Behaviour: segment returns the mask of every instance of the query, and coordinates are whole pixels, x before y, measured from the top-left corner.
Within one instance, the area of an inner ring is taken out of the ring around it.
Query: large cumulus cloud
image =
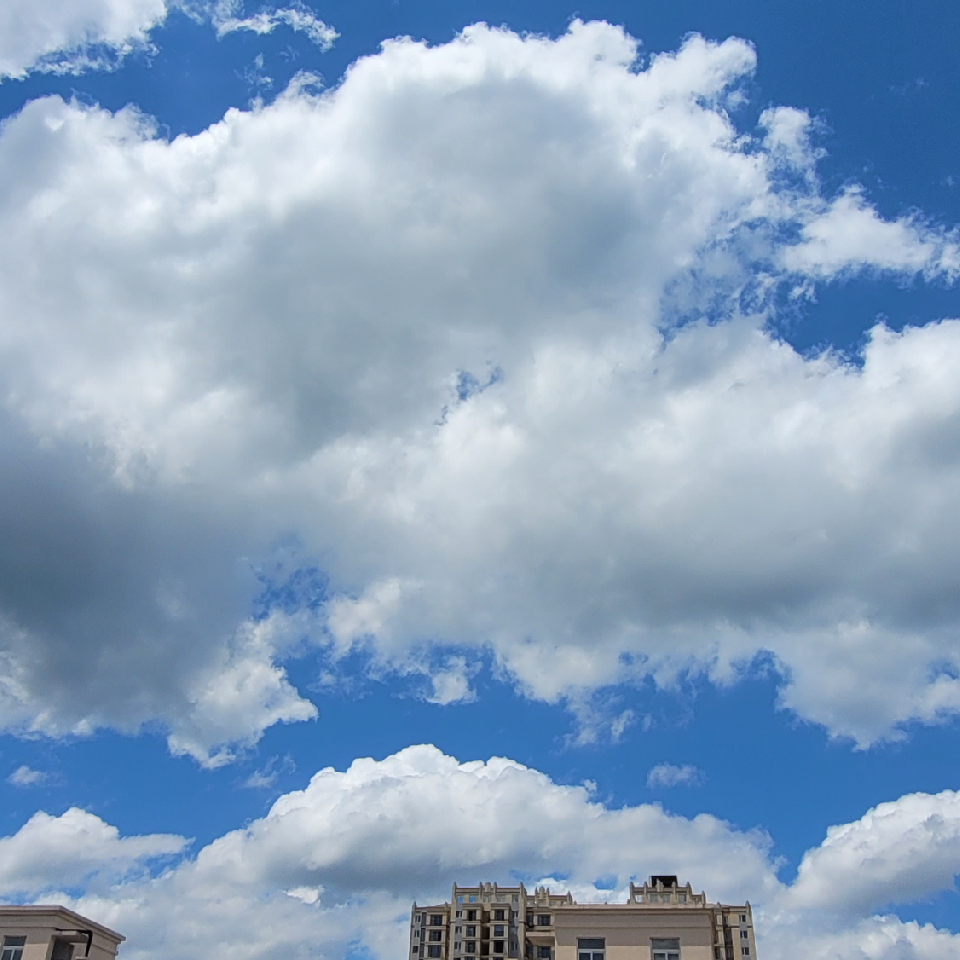
[[[808,852],[793,884],[777,877],[779,865],[770,838],[761,831],[743,832],[707,814],[688,819],[667,813],[658,804],[610,808],[583,786],[558,784],[537,771],[503,758],[462,763],[425,744],[381,760],[357,759],[346,771],[321,770],[304,789],[279,797],[267,815],[172,863],[169,858],[185,846],[181,837],[124,837],[93,815],[72,809],[59,818],[38,814],[11,837],[0,839],[0,850],[15,855],[0,876],[0,897],[25,890],[38,898],[62,899],[62,883],[72,880],[79,889],[68,899],[74,907],[128,935],[124,953],[135,960],[165,954],[188,960],[201,957],[342,956],[350,949],[368,949],[377,960],[397,960],[406,954],[409,901],[435,902],[449,895],[450,882],[543,880],[572,891],[581,902],[625,899],[630,878],[664,870],[679,873],[714,900],[754,903],[761,954],[768,960],[805,956],[865,960],[923,959],[960,956],[960,935],[873,911],[881,904],[906,903],[949,888],[960,867],[956,794],[911,795],[878,807],[856,823],[831,828],[823,845]],[[909,834],[910,864],[905,866],[903,833]],[[890,822],[891,829],[870,830],[876,819]]]
[[[863,270],[952,281],[959,267],[955,236],[915,215],[884,222],[855,187],[831,198],[820,191],[808,116],[790,107],[767,110],[757,131],[739,129],[732,114],[756,56],[746,42],[690,39],[679,52],[638,65],[636,43],[616,27],[576,22],[556,41],[477,26],[438,48],[400,39],[353,65],[338,88],[320,94],[302,77],[271,106],[228,115],[199,135],[167,141],[132,108],[115,114],[50,98],[30,103],[0,131],[0,362],[6,388],[0,436],[16,529],[1,527],[14,585],[0,594],[0,636],[9,679],[0,689],[0,716],[7,727],[53,733],[160,721],[176,750],[218,763],[275,721],[307,718],[315,711],[286,681],[281,662],[304,636],[336,659],[360,647],[383,669],[434,674],[439,702],[467,696],[475,659],[489,656],[529,696],[583,704],[598,687],[694,671],[726,683],[759,652],[769,651],[785,678],[785,705],[865,745],[914,720],[933,722],[959,708],[956,435],[960,405],[960,324],[949,320],[899,334],[876,327],[860,359],[800,356],[768,331],[778,293]],[[293,535],[302,561],[329,578],[326,606],[253,617],[256,571]]]

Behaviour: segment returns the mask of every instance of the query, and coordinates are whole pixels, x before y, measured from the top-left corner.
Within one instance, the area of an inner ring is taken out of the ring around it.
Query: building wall
[[[21,960],[51,960],[56,939],[73,939],[73,960],[83,960],[87,947],[86,939],[78,937],[67,931],[90,930],[93,936],[88,956],[90,960],[115,960],[119,946],[124,938],[119,934],[63,907],[31,905],[22,907],[12,906],[0,906],[0,946],[5,937],[26,937]]]
[[[604,960],[652,960],[652,940],[680,939],[680,960],[757,960],[750,904],[730,905],[708,902],[704,893],[695,893],[689,885],[680,886],[675,877],[654,877],[640,887],[632,883],[627,904],[577,904],[569,893],[559,895],[542,886],[531,892],[522,885],[512,888],[483,883],[475,887],[452,886],[451,902],[412,909],[408,960],[578,960],[578,938],[605,939]],[[497,943],[495,911],[503,910],[506,937]],[[466,950],[468,939],[474,942],[475,951]],[[477,933],[469,937],[467,927],[474,926]]]
[[[577,942],[579,938],[603,938],[605,942],[605,960],[649,960],[651,938],[679,938],[682,960],[714,960],[713,945],[713,927],[710,915],[705,909],[672,909],[640,908],[624,905],[583,905],[557,910],[555,917],[556,939],[556,960],[577,960]]]

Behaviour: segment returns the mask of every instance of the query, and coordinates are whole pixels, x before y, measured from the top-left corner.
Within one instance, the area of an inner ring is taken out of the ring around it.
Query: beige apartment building
[[[115,960],[120,943],[124,940],[123,936],[62,906],[44,906],[40,905],[14,906],[0,905],[0,960]]]
[[[409,960],[471,960],[475,958],[531,960],[757,960],[750,903],[731,905],[708,902],[704,893],[695,893],[689,884],[680,886],[675,875],[659,875],[640,886],[631,883],[627,903],[578,904],[569,893],[556,893],[543,886],[530,893],[523,886],[501,887],[487,882],[471,888],[454,885],[450,902],[431,906],[412,905]]]

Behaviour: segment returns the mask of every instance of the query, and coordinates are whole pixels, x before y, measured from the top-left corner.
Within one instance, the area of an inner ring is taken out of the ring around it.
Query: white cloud
[[[182,837],[162,834],[121,838],[117,829],[91,813],[72,807],[57,818],[39,811],[12,836],[0,838],[0,896],[51,889],[58,883],[68,887],[99,877],[114,879],[152,859],[172,856],[182,852],[188,842]]]
[[[289,755],[282,758],[275,756],[269,759],[262,769],[256,770],[248,776],[244,782],[245,787],[256,789],[271,788],[275,785],[281,771],[289,773],[295,770],[297,766]]]
[[[814,144],[813,137],[821,125],[814,121],[806,111],[786,106],[766,109],[760,116],[759,125],[765,130],[764,147],[790,171],[802,173],[812,185],[816,186],[816,162],[825,155],[825,151]]]
[[[630,877],[675,871],[711,898],[733,903],[749,898],[754,906],[762,957],[783,960],[800,955],[826,960],[926,960],[959,955],[957,934],[871,913],[877,899],[872,871],[909,853],[912,861],[898,895],[901,900],[919,899],[952,885],[952,877],[932,839],[904,848],[892,824],[881,828],[868,860],[852,857],[840,871],[820,853],[837,845],[836,837],[862,833],[872,815],[899,816],[909,831],[924,818],[951,817],[957,795],[911,796],[879,807],[858,823],[832,829],[822,847],[809,852],[795,886],[780,883],[770,841],[763,832],[742,832],[707,814],[688,819],[666,813],[658,804],[612,809],[596,799],[588,787],[557,784],[541,773],[506,759],[460,763],[430,746],[416,746],[381,761],[358,759],[345,771],[321,770],[304,789],[280,797],[266,816],[151,874],[145,867],[150,858],[184,850],[181,837],[124,837],[93,815],[71,810],[60,819],[38,814],[14,836],[0,840],[0,853],[15,852],[0,871],[0,888],[60,899],[128,936],[124,951],[134,960],[174,950],[183,960],[228,954],[254,960],[279,954],[341,956],[351,943],[384,960],[400,960],[405,950],[409,902],[443,899],[452,880],[497,879],[508,884],[519,872],[530,884],[559,874],[581,902],[623,899]],[[58,892],[92,875],[78,898]],[[842,904],[835,910],[825,897],[831,883]],[[614,878],[614,890],[596,888],[596,877]],[[938,879],[914,885],[926,866]],[[817,896],[808,894],[815,873]]]
[[[22,78],[32,71],[73,73],[120,59],[134,49],[147,43],[150,31],[165,20],[168,10],[166,0],[6,0],[0,7],[0,78]]]
[[[345,771],[321,770],[304,790],[280,796],[266,816],[207,845],[195,856],[151,876],[141,870],[109,884],[100,879],[78,898],[65,898],[82,913],[116,928],[129,938],[123,949],[134,960],[175,947],[184,960],[228,953],[255,958],[319,950],[322,956],[341,956],[350,941],[358,941],[379,958],[402,956],[410,900],[443,897],[452,879],[481,876],[508,881],[511,870],[520,870],[532,882],[566,870],[579,895],[599,900],[612,894],[593,888],[593,877],[617,875],[620,895],[636,870],[680,869],[719,895],[768,895],[778,888],[767,859],[768,840],[762,833],[743,833],[708,815],[686,820],[649,805],[613,810],[594,800],[586,787],[558,785],[541,773],[506,759],[460,763],[431,746],[416,746],[380,761],[358,759]],[[121,874],[128,863],[169,849],[155,838],[117,838],[116,831],[91,814],[84,814],[87,839],[79,868],[70,866],[80,844],[74,841],[65,848],[66,875],[53,860],[40,869],[38,851],[64,848],[62,821],[80,814],[72,810],[61,819],[38,814],[14,836],[0,841],[32,852],[33,893],[61,900],[64,879],[90,870],[90,852],[107,837],[102,874]],[[117,855],[116,844],[131,845],[124,858]]]
[[[112,69],[135,50],[150,49],[150,32],[164,23],[169,13],[179,9],[201,23],[211,23],[220,37],[239,30],[268,35],[281,24],[304,34],[324,51],[329,49],[338,36],[336,30],[318,18],[305,6],[299,4],[277,9],[269,7],[244,17],[242,0],[57,0],[5,0],[0,7],[0,83],[5,78],[21,79],[32,72],[75,74],[93,70]]]
[[[302,32],[323,51],[329,50],[339,35],[335,29],[318,18],[308,8],[297,6],[261,11],[251,16],[245,17],[235,15],[237,4],[233,4],[225,11],[222,4],[214,16],[214,25],[219,36],[239,31],[247,31],[263,35],[271,33],[279,26],[285,25],[296,32]]]
[[[692,765],[676,765],[668,763],[660,763],[649,769],[646,781],[648,787],[699,786],[705,781],[705,776],[702,770]]]
[[[326,768],[315,775],[307,788],[278,798],[265,818],[215,841],[199,853],[194,867],[198,881],[214,885],[226,876],[241,882],[290,889],[323,887],[330,903],[356,893],[380,890],[401,898],[442,893],[457,876],[504,876],[519,868],[532,881],[562,870],[582,883],[600,875],[616,874],[623,888],[642,860],[653,873],[669,868],[697,876],[719,894],[731,895],[738,886],[759,897],[777,885],[768,872],[764,836],[740,833],[708,815],[690,821],[667,814],[656,805],[610,810],[594,801],[585,787],[555,785],[545,775],[506,759],[460,763],[431,746],[415,746],[380,761],[359,758],[344,772]]]
[[[264,730],[278,722],[293,722],[315,719],[317,708],[299,695],[286,678],[285,672],[274,663],[277,632],[287,626],[282,616],[275,614],[261,622],[244,625],[238,642],[227,647],[215,661],[195,676],[187,693],[189,705],[187,712],[173,723],[168,744],[173,755],[190,755],[204,766],[217,767],[233,761],[235,754],[227,744],[255,745]]]
[[[756,654],[770,655],[784,675],[783,705],[863,745],[959,710],[956,580],[960,502],[951,452],[960,418],[960,323],[951,320],[898,334],[877,327],[858,365],[836,356],[802,357],[767,332],[771,288],[863,268],[952,275],[953,240],[931,226],[881,221],[860,193],[823,196],[814,174],[794,176],[809,124],[797,113],[766,113],[761,138],[735,127],[726,108],[756,60],[748,43],[691,41],[636,71],[634,41],[608,24],[575,24],[557,41],[476,26],[438,48],[400,39],[354,64],[338,87],[318,96],[299,83],[268,107],[236,111],[200,134],[167,142],[133,110],[112,114],[50,98],[29,103],[0,133],[0,368],[7,388],[0,428],[0,500],[8,568],[0,579],[0,725],[54,735],[162,723],[173,751],[225,763],[273,722],[309,719],[315,710],[287,681],[282,661],[312,642],[336,662],[361,649],[379,670],[432,679],[432,700],[469,698],[469,676],[483,657],[527,695],[571,704],[597,730],[595,690],[651,678],[665,688],[686,672],[730,683]],[[327,604],[306,603],[266,622],[250,618],[261,572],[290,536],[286,569],[315,565],[329,578]],[[635,717],[613,696],[613,736]]]
[[[39,785],[47,781],[49,775],[45,772],[34,770],[25,765],[22,765],[11,773],[6,781],[12,785],[25,787]]]
[[[904,922],[894,916],[868,918],[839,929],[832,929],[810,916],[799,925],[773,925],[764,938],[762,956],[777,960],[801,956],[810,960],[957,960],[960,956],[960,935],[927,924],[921,925],[914,921]]]
[[[843,193],[803,226],[800,243],[784,250],[784,262],[787,268],[808,275],[826,277],[861,270],[868,265],[882,271],[944,276],[953,282],[960,273],[956,230],[949,232],[933,229],[914,218],[908,217],[885,222],[865,200],[860,190],[854,188]]]
[[[805,854],[788,902],[805,909],[863,914],[895,904],[917,900],[951,888],[954,878],[960,871],[960,793],[945,791],[937,795],[915,794],[878,805],[856,822],[830,828],[823,843]]]

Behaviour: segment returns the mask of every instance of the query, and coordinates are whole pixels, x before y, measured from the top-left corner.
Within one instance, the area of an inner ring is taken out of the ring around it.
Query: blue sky
[[[370,2],[264,6],[134,0],[14,1],[0,15],[0,360],[4,385],[0,445],[0,899],[66,902],[127,934],[127,957],[404,955],[407,903],[443,896],[451,881],[554,879],[583,899],[618,897],[631,878],[676,871],[713,897],[754,903],[764,958],[960,958],[960,802],[955,764],[960,708],[960,357],[959,11],[936,3],[523,3]]]

